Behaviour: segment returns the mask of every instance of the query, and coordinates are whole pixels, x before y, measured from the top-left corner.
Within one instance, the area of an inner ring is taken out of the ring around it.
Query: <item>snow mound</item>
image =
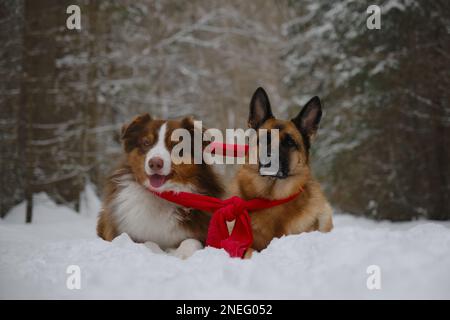
[[[78,221],[79,216],[93,218],[97,217],[101,207],[101,202],[96,194],[94,184],[88,183],[81,195],[80,211],[79,215],[77,214],[71,209],[63,205],[57,205],[45,192],[38,193],[33,195],[33,225],[38,224],[45,224],[61,222]],[[10,210],[4,219],[0,219],[0,221],[11,223],[21,223],[25,222],[26,210],[26,202],[22,202]]]
[[[56,204],[46,193],[38,193],[33,196],[33,224],[43,224],[72,221],[77,220],[73,210],[65,206]],[[26,202],[23,202],[12,208],[2,221],[12,223],[24,223],[26,214]]]
[[[154,253],[142,244],[136,244],[124,233],[111,242],[106,242],[96,237],[93,209],[98,210],[99,204],[91,192],[86,208],[91,208],[89,213],[78,214],[65,207],[56,205],[45,194],[36,195],[35,222],[31,225],[23,224],[25,205],[21,204],[14,208],[4,221],[0,221],[0,298],[88,299],[92,298],[129,299],[133,298],[166,299],[271,299],[356,298],[360,299],[433,298],[450,298],[450,223],[420,221],[405,223],[374,222],[366,219],[343,215],[335,215],[335,228],[331,233],[323,234],[317,232],[274,239],[268,248],[249,260],[230,259],[224,251],[210,248],[198,251],[189,259],[183,260],[167,255]],[[71,290],[67,288],[67,267],[76,264],[81,270],[81,289]],[[367,268],[372,265],[379,266],[381,274],[381,290],[369,290],[366,285],[368,277]]]

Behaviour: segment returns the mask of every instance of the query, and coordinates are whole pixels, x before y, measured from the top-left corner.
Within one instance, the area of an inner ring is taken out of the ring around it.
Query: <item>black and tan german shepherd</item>
[[[297,234],[317,230],[323,232],[328,232],[333,228],[332,217],[332,209],[322,191],[319,184],[311,174],[309,151],[311,143],[317,131],[322,114],[320,98],[314,97],[308,102],[296,117],[290,120],[282,120],[274,118],[268,96],[263,88],[258,88],[251,99],[248,126],[258,131],[262,129],[279,129],[279,168],[277,173],[269,176],[260,174],[261,163],[253,164],[246,163],[238,170],[231,187],[231,194],[237,195],[245,199],[264,198],[273,200],[285,198],[303,189],[299,196],[287,203],[271,208],[250,213],[254,238],[253,249],[259,251],[267,247],[273,238],[291,234]],[[248,250],[246,257],[250,257],[253,250]]]

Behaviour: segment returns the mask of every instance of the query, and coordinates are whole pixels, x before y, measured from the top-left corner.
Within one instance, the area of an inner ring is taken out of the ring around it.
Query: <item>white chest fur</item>
[[[152,194],[142,186],[134,181],[124,177],[120,184],[121,188],[113,202],[112,210],[117,224],[119,233],[124,232],[128,234],[133,240],[140,242],[152,241],[156,243],[164,249],[177,247],[183,240],[189,238],[189,233],[181,226],[179,221],[175,212],[176,206],[164,200],[157,197]]]

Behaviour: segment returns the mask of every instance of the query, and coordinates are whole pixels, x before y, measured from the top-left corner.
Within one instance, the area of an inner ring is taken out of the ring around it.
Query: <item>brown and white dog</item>
[[[293,120],[284,120],[276,119],[273,115],[269,99],[264,89],[258,88],[251,99],[248,125],[260,134],[259,129],[279,129],[279,162],[278,172],[269,176],[260,174],[262,165],[258,160],[258,164],[244,164],[237,172],[231,188],[231,194],[237,195],[245,199],[264,198],[272,200],[286,198],[302,189],[302,193],[292,201],[275,207],[250,213],[254,238],[253,249],[258,250],[265,249],[273,238],[291,234],[297,234],[317,230],[328,233],[332,228],[332,210],[320,188],[319,184],[312,175],[309,163],[309,151],[311,142],[318,128],[322,113],[320,100],[317,96],[311,99]],[[247,251],[246,256],[251,256],[252,249]]]
[[[175,165],[171,158],[171,150],[177,142],[171,141],[171,133],[178,128],[187,129],[191,134],[192,142],[195,129],[193,119],[187,118],[180,120],[154,120],[148,113],[135,118],[129,125],[125,125],[122,129],[122,138],[125,156],[118,167],[107,181],[105,197],[98,221],[97,234],[105,240],[110,241],[122,233],[127,233],[133,241],[146,244],[150,248],[158,251],[179,248],[172,251],[175,255],[184,258],[188,256],[201,247],[205,240],[210,217],[206,213],[185,209],[160,198],[151,193],[148,189],[159,192],[171,190],[198,193],[217,197],[221,196],[223,189],[218,177],[211,166],[204,164],[184,163]]]

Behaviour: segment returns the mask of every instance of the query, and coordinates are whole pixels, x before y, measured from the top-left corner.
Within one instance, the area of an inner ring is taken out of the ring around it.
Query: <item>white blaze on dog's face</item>
[[[166,139],[167,123],[163,123],[160,127],[158,132],[157,139],[156,143],[148,150],[145,157],[144,166],[145,171],[149,178],[146,182],[146,186],[152,189],[156,190],[162,187],[166,181],[167,176],[171,173],[171,167],[172,163],[171,159],[171,155],[169,151],[165,142]]]
[[[208,181],[208,171],[204,169],[205,164],[184,163],[178,164],[174,164],[171,157],[172,150],[179,141],[171,141],[172,132],[177,129],[183,128],[189,131],[193,135],[195,129],[193,119],[187,118],[180,120],[154,120],[147,113],[136,118],[127,126],[122,129],[122,137],[124,148],[128,158],[128,162],[138,182],[147,188],[151,190],[160,192],[168,190],[176,191],[188,191],[192,192],[201,189],[199,181]]]

